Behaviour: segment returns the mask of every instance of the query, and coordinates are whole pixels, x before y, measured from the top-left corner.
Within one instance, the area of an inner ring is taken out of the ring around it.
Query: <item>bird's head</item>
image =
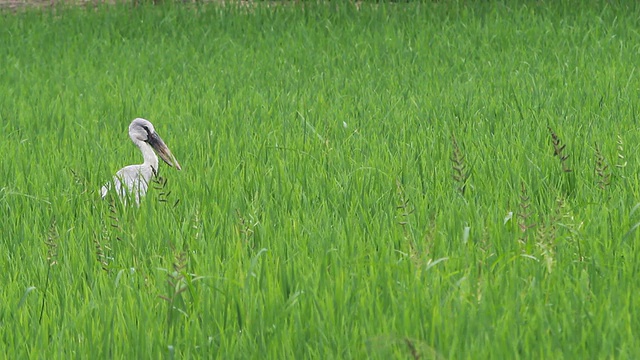
[[[181,167],[167,146],[156,132],[152,123],[145,119],[137,118],[132,121],[129,127],[129,135],[134,143],[143,142],[149,144],[158,155],[169,165],[181,171]]]

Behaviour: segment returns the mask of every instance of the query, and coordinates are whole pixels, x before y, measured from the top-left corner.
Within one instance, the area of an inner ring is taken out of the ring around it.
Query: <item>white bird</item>
[[[131,123],[129,127],[129,135],[134,144],[139,148],[145,161],[139,165],[129,165],[119,170],[113,178],[113,181],[103,186],[101,190],[102,198],[104,198],[113,185],[118,196],[125,200],[130,196],[134,197],[137,205],[139,204],[140,198],[146,194],[149,183],[154,176],[157,175],[158,167],[158,159],[156,153],[169,165],[181,171],[181,167],[167,146],[155,131],[153,124],[146,119],[136,118]]]

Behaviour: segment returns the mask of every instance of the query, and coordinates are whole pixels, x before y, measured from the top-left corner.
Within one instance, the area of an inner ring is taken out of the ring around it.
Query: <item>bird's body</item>
[[[101,190],[102,198],[106,197],[112,184],[116,193],[119,197],[124,198],[131,196],[135,197],[135,202],[139,203],[141,197],[145,195],[148,189],[149,184],[155,173],[152,166],[142,164],[140,165],[129,165],[119,170],[114,177],[111,183],[104,185]]]
[[[123,168],[118,171],[111,182],[102,187],[101,194],[103,198],[107,195],[112,186],[119,197],[126,200],[127,197],[132,197],[138,205],[140,198],[146,194],[150,182],[157,173],[158,169],[158,161],[157,152],[164,161],[170,166],[174,166],[179,170],[181,169],[180,165],[162,140],[155,131],[154,126],[147,120],[138,118],[133,120],[129,127],[129,136],[134,143],[140,150],[144,159],[144,163],[137,165],[130,165]]]

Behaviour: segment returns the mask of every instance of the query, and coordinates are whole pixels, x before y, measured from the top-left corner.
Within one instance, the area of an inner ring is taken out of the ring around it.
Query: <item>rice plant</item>
[[[278,359],[637,358],[638,290],[636,259],[640,233],[637,145],[637,54],[638,4],[631,2],[337,2],[142,2],[14,8],[0,13],[0,148],[6,161],[0,162],[0,337],[5,358],[263,358]],[[184,168],[155,178],[138,207],[101,195],[100,189],[122,165],[140,161],[121,131],[136,117],[155,119]]]

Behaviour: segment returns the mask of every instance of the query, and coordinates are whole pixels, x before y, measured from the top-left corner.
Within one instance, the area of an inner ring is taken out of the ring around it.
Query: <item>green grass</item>
[[[480,359],[485,358],[635,358],[640,357],[639,270],[640,177],[638,116],[640,8],[630,2],[567,2],[521,4],[448,2],[373,4],[315,4],[241,7],[206,5],[35,9],[0,13],[0,253],[0,340],[5,358],[274,358]],[[182,166],[180,172],[163,165],[159,171],[167,184],[157,184],[137,209],[99,198],[99,188],[123,165],[141,162],[141,156],[126,135],[127,125],[136,116],[151,120]]]

